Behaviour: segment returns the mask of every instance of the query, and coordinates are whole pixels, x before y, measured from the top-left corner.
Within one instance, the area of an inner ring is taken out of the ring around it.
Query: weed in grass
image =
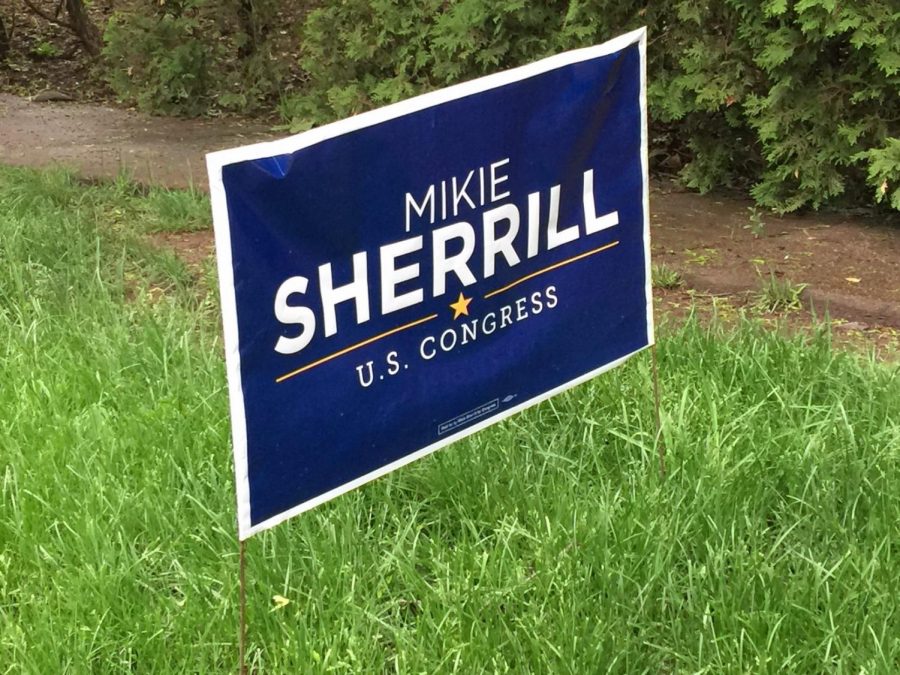
[[[54,58],[60,55],[59,49],[53,43],[46,41],[39,41],[31,50],[31,54],[36,57],[41,58]]]
[[[718,256],[718,251],[714,248],[705,247],[701,251],[697,251],[690,249],[685,249],[684,253],[686,254],[687,258],[686,263],[693,264],[700,266],[705,266],[714,261]]]
[[[652,271],[653,286],[657,288],[666,289],[673,289],[681,286],[683,282],[680,272],[665,263],[653,264]]]
[[[748,207],[749,216],[748,217],[748,222],[742,227],[745,229],[750,231],[754,238],[759,238],[764,234],[765,226],[762,217],[762,213],[756,205]]]
[[[897,368],[834,351],[826,332],[787,339],[747,321],[732,331],[691,321],[658,343],[669,476],[662,484],[656,470],[649,362],[642,354],[623,366],[247,542],[250,656],[255,672],[879,672],[894,672],[900,660],[900,613],[896,612],[897,524],[900,520],[900,379]],[[138,237],[103,227],[102,215],[114,209],[136,214],[135,233],[143,231],[146,201],[116,194],[109,186],[81,187],[58,175],[0,168],[0,458],[0,660],[9,672],[227,672],[236,661],[237,579],[234,503],[222,347],[214,315],[197,311],[204,301],[153,250],[135,245]],[[163,298],[125,294],[127,285],[165,288]]]
[[[770,313],[780,311],[792,311],[802,308],[801,294],[808,284],[798,284],[786,279],[780,279],[771,271],[769,279],[764,282],[754,301],[754,307],[761,312]]]

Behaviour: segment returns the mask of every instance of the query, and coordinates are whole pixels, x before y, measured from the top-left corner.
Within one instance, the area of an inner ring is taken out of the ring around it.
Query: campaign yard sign
[[[653,342],[649,241],[645,68],[646,32],[641,29],[595,47],[565,53],[532,64],[420,96],[282,140],[213,153],[208,158],[226,345],[241,540],[272,526],[613,367]]]

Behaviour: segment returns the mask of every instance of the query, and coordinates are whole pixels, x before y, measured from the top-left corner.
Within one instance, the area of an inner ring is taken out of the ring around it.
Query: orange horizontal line
[[[502,287],[488,293],[483,297],[486,299],[504,292],[526,281],[553,270],[564,266],[571,263],[588,257],[609,249],[619,244],[619,239],[608,244],[561,261],[548,266],[524,276]]]
[[[350,352],[370,344],[386,337],[437,318],[438,314],[432,314],[374,336],[319,359],[295,370],[276,378],[275,383],[281,383],[288,379]]]

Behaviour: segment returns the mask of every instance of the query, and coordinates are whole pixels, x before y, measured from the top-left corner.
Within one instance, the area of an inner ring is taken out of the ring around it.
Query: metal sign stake
[[[656,344],[655,343],[650,347],[651,354],[652,374],[653,382],[656,434],[656,443],[659,459],[659,473],[662,480],[666,479],[666,450],[662,432],[660,408],[660,393],[657,360]]]
[[[239,546],[239,649],[239,671],[240,675],[247,675],[246,654],[246,600],[245,577],[245,541],[240,539]]]

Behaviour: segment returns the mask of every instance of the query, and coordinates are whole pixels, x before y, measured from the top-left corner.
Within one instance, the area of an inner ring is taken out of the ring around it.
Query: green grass
[[[250,657],[260,672],[708,672],[895,673],[900,667],[900,616],[896,600],[900,566],[900,381],[897,368],[831,349],[827,333],[787,339],[748,322],[731,331],[692,322],[665,335],[659,347],[669,477],[663,483],[657,473],[648,357],[638,356],[625,366],[247,542]],[[167,216],[148,212],[147,200],[118,184],[84,188],[64,174],[0,169],[0,500],[0,673],[227,672],[236,661],[237,552],[225,385],[215,301],[174,259],[144,246],[137,235]],[[290,602],[276,609],[275,594]]]

